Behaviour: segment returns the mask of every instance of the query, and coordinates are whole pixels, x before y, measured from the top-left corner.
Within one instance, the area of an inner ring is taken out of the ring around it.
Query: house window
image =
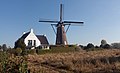
[[[34,40],[34,45],[36,48],[36,40]]]
[[[28,40],[28,46],[30,46],[31,48],[32,44],[32,40]]]

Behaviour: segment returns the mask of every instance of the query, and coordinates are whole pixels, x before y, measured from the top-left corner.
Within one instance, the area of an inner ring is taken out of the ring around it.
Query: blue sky
[[[108,43],[119,42],[120,42],[120,33],[119,35],[120,29],[120,0],[0,0],[0,44],[7,44],[7,45],[12,47],[14,46],[14,42],[20,37],[21,37],[23,32],[25,31],[29,31],[31,27],[32,28],[33,28],[35,33],[38,34],[46,34],[47,37],[51,45],[55,43],[55,35],[50,25],[50,23],[38,23],[39,19],[54,20],[59,20],[59,11],[60,3],[63,3],[64,5],[64,15],[63,19],[66,20],[80,21],[84,21],[84,26],[71,26],[67,34],[67,38],[69,43],[72,44],[78,44],[87,45],[87,43],[92,43],[96,45],[100,45],[100,41],[103,39],[107,40]]]

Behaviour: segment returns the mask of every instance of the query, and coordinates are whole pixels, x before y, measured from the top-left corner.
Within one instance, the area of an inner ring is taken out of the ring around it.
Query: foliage
[[[0,44],[0,49],[2,49],[2,46]]]
[[[15,48],[17,49],[11,48],[13,49],[8,49],[6,52],[10,54],[13,54],[17,56],[22,56],[27,55],[27,51],[25,50],[20,49],[22,48]]]
[[[87,46],[87,48],[94,48],[94,45],[91,43],[90,42]]]
[[[1,62],[5,61],[8,57],[9,54],[5,52],[1,51],[0,52],[0,62]]]
[[[83,49],[84,49],[84,46],[82,45],[78,45]]]
[[[79,50],[80,48],[79,49],[76,45],[76,47],[74,46],[70,47],[72,46],[68,47],[70,46],[58,46],[60,47],[56,46],[52,46],[51,49],[46,50],[40,49],[36,49],[36,53],[39,54],[54,53],[58,53],[67,52],[74,52]]]
[[[7,49],[7,48],[6,44],[3,44],[2,47],[3,51],[6,51]]]
[[[101,45],[103,45],[107,44],[106,40],[101,40]]]
[[[22,49],[22,51],[21,55],[23,56],[27,55],[27,49]]]
[[[36,49],[31,49],[26,51],[28,52],[26,53],[31,54],[35,54],[36,53]]]
[[[95,48],[100,48],[100,47],[96,45]]]
[[[107,44],[106,40],[101,40],[101,44],[100,47],[103,48],[105,48],[103,47]]]
[[[15,47],[14,45],[15,50],[17,48],[21,48],[22,50],[21,56],[22,55],[26,55],[27,54],[26,51],[26,46],[23,40],[24,39],[19,38],[21,39],[18,39],[15,43]]]
[[[16,48],[15,51],[16,55],[19,55],[20,56],[22,52],[22,49],[20,48]]]
[[[26,46],[23,40],[24,39],[18,39],[15,43],[14,49],[15,48],[16,49],[17,48],[21,48],[22,50],[26,48]]]
[[[88,52],[89,51],[95,51],[104,50],[101,48],[90,48],[85,50]]]
[[[1,44],[0,46],[0,51],[3,51]]]
[[[68,47],[76,47],[76,45],[68,45]]]
[[[26,73],[27,71],[27,62],[24,57],[20,56],[13,56],[7,59],[1,63],[2,67],[2,73]]]
[[[94,48],[94,45],[92,43],[88,43],[87,46],[84,47],[85,50]]]
[[[101,48],[110,49],[112,47],[108,44],[106,44]]]
[[[111,46],[112,44],[112,48],[120,49],[120,43],[112,43]]]
[[[22,56],[15,56],[12,54],[11,54],[4,52],[0,52],[0,73],[26,73],[27,71],[27,58]]]

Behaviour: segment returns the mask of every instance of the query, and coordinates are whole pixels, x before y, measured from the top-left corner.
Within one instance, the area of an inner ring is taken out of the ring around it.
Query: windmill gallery
[[[63,21],[63,14],[62,16],[63,12],[63,6],[64,5],[60,4],[60,20],[58,21],[53,21],[43,20],[39,20],[39,22],[44,22],[51,23],[51,25],[56,36],[56,41],[55,45],[69,45],[67,39],[66,34],[68,30],[71,25],[73,26],[77,25],[81,25],[85,22],[71,21]],[[24,37],[24,38],[23,40],[27,47],[32,47],[30,48],[38,47],[39,46],[43,48],[47,48],[48,49],[49,48],[49,44],[47,39],[46,36],[42,35],[39,35],[41,38],[38,37],[38,35],[36,35],[33,33],[33,29],[29,32],[27,33],[24,33],[22,37],[20,38]],[[65,26],[67,26],[67,28],[65,31]],[[30,35],[28,34],[29,33],[30,33]],[[27,36],[25,37],[23,36]],[[39,43],[38,41],[39,39]]]

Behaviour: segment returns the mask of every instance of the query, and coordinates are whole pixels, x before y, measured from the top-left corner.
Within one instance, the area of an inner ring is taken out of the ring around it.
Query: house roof
[[[26,32],[28,33],[23,34],[21,38],[21,39],[25,39],[29,34],[31,32]]]
[[[39,40],[40,40],[41,44],[49,44],[47,39],[46,36],[42,35],[36,35]]]
[[[45,35],[36,35],[37,39],[38,38],[42,45],[49,45],[48,41]],[[25,38],[31,33],[33,33],[33,29],[31,29],[30,32],[25,33],[21,36],[20,40],[21,38],[23,42]],[[32,39],[31,38],[31,40],[32,40]]]
[[[36,35],[37,39],[38,38],[42,45],[49,45],[48,41],[45,35]],[[22,35],[22,37],[20,39],[24,40],[31,32],[32,31],[28,32]]]

